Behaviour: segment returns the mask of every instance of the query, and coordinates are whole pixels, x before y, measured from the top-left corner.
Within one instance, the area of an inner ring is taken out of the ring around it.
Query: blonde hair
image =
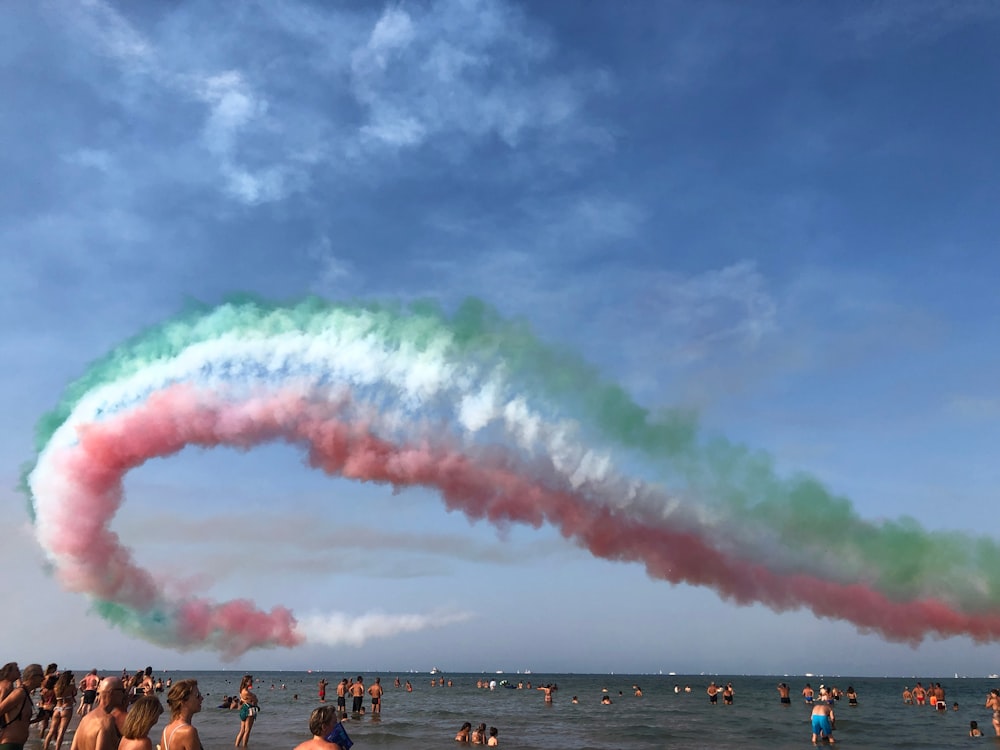
[[[197,680],[193,679],[185,679],[173,684],[166,699],[171,710],[172,719],[177,718],[180,714],[183,703],[197,690]]]
[[[164,709],[158,698],[154,696],[143,696],[133,704],[126,715],[122,730],[122,737],[129,739],[141,739],[147,737],[149,732],[157,722]]]

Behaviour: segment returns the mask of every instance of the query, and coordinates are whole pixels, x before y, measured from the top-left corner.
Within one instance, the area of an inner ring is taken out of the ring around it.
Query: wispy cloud
[[[321,9],[294,2],[265,10],[277,27],[270,31],[286,34],[277,64],[264,44],[259,51],[252,42],[261,30],[243,17],[219,16],[190,23],[181,21],[187,11],[179,6],[169,30],[132,21],[106,1],[90,0],[75,8],[67,22],[68,34],[89,39],[95,52],[113,61],[128,86],[105,86],[106,95],[119,98],[138,122],[150,121],[149,97],[171,98],[166,121],[155,123],[171,136],[159,139],[158,150],[175,150],[175,162],[207,157],[220,190],[234,200],[249,205],[279,201],[307,189],[315,172],[344,177],[381,168],[366,162],[378,154],[395,154],[444,137],[454,160],[479,145],[490,146],[495,139],[513,149],[532,136],[550,144],[593,140],[597,131],[583,122],[583,103],[598,89],[593,71],[562,71],[554,63],[551,44],[542,30],[532,27],[516,7],[492,0],[387,7],[374,18],[368,10]],[[226,23],[227,34],[219,34],[214,24]],[[194,124],[198,139],[185,137]],[[237,55],[234,39],[242,38]],[[227,32],[233,23],[239,32]]]
[[[351,75],[352,91],[367,113],[367,121],[360,127],[364,147],[415,147],[438,135],[450,134],[480,139],[493,134],[510,147],[517,146],[528,133],[546,132],[551,136],[578,115],[589,88],[571,75],[545,72],[552,50],[546,36],[530,28],[518,9],[499,3],[471,0],[461,3],[434,3],[425,8],[400,6],[386,8],[366,39],[352,54]]]

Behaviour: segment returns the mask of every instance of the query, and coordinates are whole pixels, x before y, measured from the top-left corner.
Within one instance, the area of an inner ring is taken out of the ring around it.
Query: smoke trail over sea
[[[819,616],[843,619],[893,640],[917,642],[928,636],[967,635],[982,642],[1000,636],[1000,546],[992,539],[925,530],[911,520],[872,522],[809,476],[781,477],[768,456],[718,438],[705,437],[689,413],[647,409],[571,352],[539,341],[522,323],[508,322],[474,299],[450,315],[430,305],[403,307],[339,305],[311,299],[285,307],[242,298],[214,308],[198,309],[164,322],[116,348],[69,386],[57,407],[40,420],[37,454],[24,476],[37,538],[64,587],[90,596],[98,612],[117,625],[157,643],[177,647],[209,646],[231,657],[253,648],[316,642],[352,642],[463,621],[464,612],[374,615],[330,613],[299,620],[285,607],[263,612],[248,600],[220,602],[168,593],[108,526],[123,501],[123,477],[151,458],[169,456],[189,446],[251,448],[279,440],[299,447],[308,466],[334,476],[400,487],[434,488],[447,508],[498,524],[550,525],[598,558],[639,562],[657,580],[707,586],[737,604],[762,603],[776,610],[806,607]]]

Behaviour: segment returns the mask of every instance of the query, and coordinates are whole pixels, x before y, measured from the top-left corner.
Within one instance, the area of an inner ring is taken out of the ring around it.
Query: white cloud
[[[453,162],[464,160],[475,148],[501,142],[513,149],[530,142],[536,157],[523,164],[565,165],[591,156],[593,146],[608,147],[608,133],[583,121],[582,108],[587,97],[607,89],[608,76],[596,70],[560,70],[545,30],[532,26],[518,7],[490,0],[388,6],[375,16],[369,8],[347,11],[291,2],[267,8],[263,25],[226,14],[199,13],[180,5],[153,25],[127,16],[101,0],[87,0],[63,19],[68,34],[115,62],[123,80],[110,82],[102,69],[101,91],[128,110],[137,126],[131,132],[157,131],[157,159],[119,161],[158,180],[190,185],[209,183],[235,201],[250,205],[283,200],[309,186],[316,171],[336,177],[376,177],[401,164],[395,157],[434,141],[450,153]],[[108,151],[110,160],[121,156],[117,148],[97,143],[86,148]],[[259,36],[261,27],[269,29],[266,40]]]
[[[580,112],[582,95],[597,88],[597,83],[543,71],[553,52],[543,36],[531,28],[516,10],[499,3],[473,2],[438,3],[412,15],[397,8],[388,8],[376,22],[367,41],[356,48],[352,56],[351,87],[356,99],[367,110],[367,121],[359,128],[367,148],[417,146],[436,136],[456,133],[479,140],[493,134],[512,147],[519,145],[527,133],[546,132],[552,135]]]
[[[240,71],[232,70],[220,74],[208,76],[197,82],[198,96],[210,106],[208,119],[205,125],[204,136],[209,147],[214,153],[228,157],[233,151],[239,132],[267,111],[267,103],[259,98],[250,88]]]
[[[365,49],[369,54],[358,53],[355,58],[356,64],[363,66],[367,63],[373,63],[383,70],[387,67],[388,61],[394,52],[403,50],[412,42],[415,36],[414,28],[409,15],[403,10],[396,8],[387,8],[374,27]]]
[[[69,13],[78,29],[92,37],[103,52],[125,63],[144,66],[152,61],[154,52],[148,40],[109,4],[100,0],[81,0],[79,6],[84,12],[77,11],[72,4],[63,4],[59,6],[59,13]]]

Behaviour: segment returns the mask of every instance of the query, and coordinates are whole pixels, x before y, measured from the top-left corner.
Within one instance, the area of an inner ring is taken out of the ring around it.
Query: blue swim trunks
[[[831,736],[833,729],[828,716],[824,715],[812,715],[812,733],[818,735],[822,733],[827,737]]]

